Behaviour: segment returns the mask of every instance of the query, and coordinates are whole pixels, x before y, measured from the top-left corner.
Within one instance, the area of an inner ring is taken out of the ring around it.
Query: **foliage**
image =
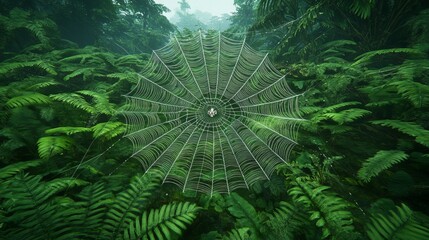
[[[159,209],[152,210],[149,212],[145,211],[141,217],[137,217],[134,223],[130,224],[129,229],[124,231],[124,239],[174,239],[173,235],[180,236],[183,230],[187,228],[185,224],[191,224],[196,217],[196,214],[199,209],[195,204],[191,204],[188,202],[183,203],[171,203],[163,206]]]
[[[408,158],[408,155],[402,151],[395,150],[384,151],[383,150],[378,152],[372,157],[366,160],[363,164],[362,168],[358,172],[358,178],[368,183],[373,177],[377,176],[381,172],[389,168],[393,165],[398,163]]]
[[[367,226],[367,232],[370,239],[411,239],[425,239],[429,237],[429,228],[426,226],[421,224],[415,217],[413,211],[409,207],[404,204],[400,205],[402,206],[397,206],[395,210],[390,210],[388,214],[384,215],[378,214],[372,217],[371,216],[371,221]]]

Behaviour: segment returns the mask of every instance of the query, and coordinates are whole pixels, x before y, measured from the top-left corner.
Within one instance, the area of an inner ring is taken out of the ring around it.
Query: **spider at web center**
[[[207,114],[211,117],[213,118],[216,114],[217,116],[217,110],[215,108],[211,107],[208,111]]]

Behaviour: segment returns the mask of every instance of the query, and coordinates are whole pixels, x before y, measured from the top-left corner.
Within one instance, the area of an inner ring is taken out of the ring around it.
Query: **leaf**
[[[55,128],[52,128],[45,131],[46,134],[61,134],[72,135],[78,133],[87,132],[91,132],[92,130],[91,128],[81,127],[59,127]]]
[[[196,217],[197,212],[200,208],[195,205],[188,202],[172,203],[163,206],[159,209],[152,210],[144,212],[141,217],[137,217],[134,222],[131,223],[128,229],[124,231],[124,235],[123,239],[149,239],[153,240],[164,239],[172,239],[171,235],[181,236],[183,230],[185,230],[187,224],[191,224]]]
[[[384,215],[378,214],[372,217],[371,216],[371,221],[366,227],[368,236],[371,240],[396,239],[416,240],[429,239],[429,228],[415,221],[412,210],[404,204],[400,205],[402,206],[397,206],[395,210],[390,210],[388,214]]]
[[[416,137],[415,141],[427,147],[429,147],[429,130],[424,129],[423,127],[413,122],[404,122],[399,120],[387,119],[385,120],[381,120],[371,121],[371,123],[396,129],[401,132],[411,136]]]
[[[38,147],[39,156],[43,159],[48,159],[53,156],[63,153],[65,151],[70,149],[73,144],[73,140],[71,138],[62,136],[50,136],[46,137],[43,137],[39,139],[37,143]]]
[[[37,93],[26,93],[26,94],[9,99],[6,103],[6,106],[10,108],[14,108],[32,105],[40,105],[47,104],[51,103],[51,99],[47,96],[43,94]]]
[[[382,150],[378,152],[374,156],[364,161],[362,168],[358,172],[358,178],[365,182],[370,182],[373,177],[378,176],[381,172],[402,161],[408,158],[408,155],[402,151],[396,150],[392,150],[386,151]]]
[[[422,55],[423,53],[419,50],[411,48],[394,48],[390,49],[384,49],[367,52],[355,58],[356,61],[351,66],[364,65],[371,63],[372,58],[382,55],[393,54],[401,53],[412,54]]]
[[[124,123],[120,122],[103,122],[105,123],[100,123],[92,127],[93,135],[94,138],[102,138],[105,140],[109,140],[117,136],[122,134],[126,131],[126,127]]]
[[[2,179],[9,178],[22,171],[28,168],[39,166],[42,162],[43,161],[37,160],[32,160],[34,161],[30,161],[20,162],[16,163],[7,165],[7,166],[0,169],[0,179]]]

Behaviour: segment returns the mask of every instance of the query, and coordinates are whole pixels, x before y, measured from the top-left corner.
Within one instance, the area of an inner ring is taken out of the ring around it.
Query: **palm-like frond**
[[[340,236],[343,234],[353,232],[354,230],[352,214],[348,209],[350,208],[350,204],[343,199],[328,192],[329,187],[321,185],[304,177],[299,177],[292,181],[293,187],[289,189],[289,193],[293,198],[294,202],[303,206],[308,212],[310,216],[310,220],[315,221],[316,226],[322,228],[322,238],[326,238],[330,236]]]
[[[77,217],[82,213],[70,203],[68,210],[64,207],[65,205],[58,204],[54,201],[61,201],[61,199],[52,199],[52,196],[66,187],[69,183],[58,180],[55,184],[43,183],[40,176],[32,176],[19,174],[4,185],[5,189],[0,192],[1,198],[6,199],[2,206],[7,215],[7,217],[1,221],[11,227],[0,230],[3,237],[7,239],[33,239],[37,240],[48,239],[72,239],[75,234],[75,225]]]
[[[381,172],[389,168],[393,165],[398,163],[408,158],[408,156],[405,152],[397,150],[393,150],[385,151],[383,150],[378,152],[372,157],[367,159],[363,164],[362,168],[358,171],[358,176],[362,181],[369,182],[373,177],[377,176]]]
[[[134,222],[131,223],[129,229],[125,230],[123,239],[131,239],[129,240],[144,239],[153,240],[174,239],[172,235],[177,236],[182,236],[182,231],[186,229],[186,225],[191,223],[196,218],[196,214],[199,209],[196,205],[188,202],[172,203],[163,206],[159,209],[153,209],[149,211],[145,211],[141,217],[137,217]]]
[[[47,96],[43,94],[39,93],[27,93],[20,96],[17,96],[12,98],[6,102],[6,106],[10,108],[14,108],[32,105],[36,105],[47,104],[51,103],[51,99]]]
[[[243,227],[249,227],[253,235],[261,237],[260,229],[262,228],[262,224],[259,215],[256,211],[254,207],[246,200],[236,193],[231,193],[231,195],[227,197],[227,202],[229,206],[228,210],[237,220],[238,226]]]
[[[404,204],[400,205],[402,206],[397,206],[395,210],[390,210],[388,215],[384,215],[378,214],[370,218],[372,222],[367,225],[367,231],[368,237],[372,240],[382,240],[395,239],[412,240],[416,240],[429,239],[429,228],[423,225],[416,221],[413,215],[413,211],[409,207]]]
[[[43,137],[39,139],[37,143],[38,147],[39,156],[43,159],[48,159],[53,156],[59,154],[63,153],[64,151],[68,150],[72,147],[73,143],[73,141],[71,138],[63,136],[46,136],[48,137]]]
[[[20,162],[8,165],[7,166],[0,169],[0,180],[4,179],[9,178],[22,171],[23,170],[40,165],[43,162],[39,160],[34,160],[32,161]]]
[[[141,208],[144,204],[144,201],[151,195],[150,191],[159,185],[159,176],[156,174],[144,174],[146,175],[134,177],[131,182],[129,188],[118,194],[112,206],[106,214],[106,220],[104,221],[102,235],[110,238],[111,239],[118,239],[123,233],[128,226],[137,216],[141,212]]]
[[[429,147],[429,130],[424,129],[423,127],[415,123],[411,122],[406,122],[398,120],[391,119],[387,119],[385,120],[381,120],[371,121],[371,123],[396,129],[401,132],[411,136],[415,137],[416,142],[417,142],[427,147]]]

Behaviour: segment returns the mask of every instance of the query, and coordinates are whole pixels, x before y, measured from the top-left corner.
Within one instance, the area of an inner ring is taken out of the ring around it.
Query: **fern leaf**
[[[96,183],[88,186],[83,189],[80,194],[76,195],[83,201],[81,206],[84,210],[80,218],[80,226],[79,232],[83,234],[82,238],[95,239],[97,238],[99,231],[102,227],[102,223],[107,211],[107,208],[111,202],[112,195],[105,190],[104,184],[100,183]]]
[[[269,233],[277,239],[295,239],[293,234],[297,231],[301,231],[304,229],[303,226],[308,224],[309,220],[307,215],[303,212],[301,208],[287,202],[281,202],[280,207],[275,210],[272,214],[268,214],[268,220],[265,222],[268,226],[270,231]]]
[[[48,73],[53,75],[57,75],[57,73],[54,68],[54,66],[50,64],[43,61],[29,61],[27,62],[19,62],[5,63],[0,65],[0,74],[4,74],[13,71],[18,71],[24,68],[38,68],[43,70]]]
[[[352,108],[350,109],[344,110],[337,113],[325,113],[319,116],[317,116],[313,119],[317,122],[321,121],[319,120],[331,119],[339,124],[342,124],[352,122],[359,118],[372,113],[373,112],[364,109]]]
[[[363,19],[367,19],[370,16],[371,12],[371,11],[375,5],[376,0],[361,0],[359,1],[355,1],[351,2],[350,9],[352,12],[358,16]]]
[[[111,115],[115,113],[115,109],[113,108],[113,104],[110,103],[107,95],[105,94],[95,92],[87,90],[80,90],[82,91],[78,91],[78,93],[88,96],[91,96],[94,100],[96,104],[95,103],[95,108],[97,111],[107,115]]]
[[[20,96],[19,96],[12,98],[6,102],[6,106],[10,108],[14,108],[32,105],[36,105],[47,104],[51,103],[51,99],[47,96],[39,93],[27,93],[27,94]]]
[[[397,206],[395,210],[390,210],[388,215],[383,215],[379,214],[375,216],[371,217],[371,222],[367,226],[367,231],[368,237],[372,240],[395,239],[414,240],[429,239],[429,229],[425,226],[420,224],[415,220],[413,216],[413,211],[409,207],[404,204],[400,205],[402,206]]]
[[[0,169],[0,179],[4,179],[9,178],[26,169],[32,167],[38,166],[43,162],[39,160],[34,160],[32,161],[20,162],[12,164]]]
[[[322,113],[326,113],[333,112],[339,109],[344,107],[351,106],[360,105],[361,103],[356,101],[353,101],[349,102],[344,102],[337,104],[333,105],[323,108]]]
[[[73,144],[73,140],[70,138],[62,136],[49,136],[47,137],[43,137],[39,139],[37,143],[38,147],[39,156],[43,159],[48,159],[53,156],[59,154],[63,153],[65,150],[69,150]]]
[[[195,205],[188,202],[184,203],[175,203],[164,205],[160,209],[145,211],[141,217],[137,217],[133,223],[131,223],[129,229],[125,230],[124,235],[124,239],[148,239],[153,240],[172,239],[171,233],[179,237],[186,228],[186,224],[191,224],[196,217],[196,213],[200,208]]]
[[[50,95],[51,98],[57,101],[63,102],[69,104],[74,107],[80,109],[81,109],[89,113],[96,113],[96,111],[88,102],[87,103],[83,97],[75,93],[61,93],[59,94],[54,94]]]
[[[383,150],[378,152],[372,157],[366,160],[363,164],[362,168],[358,172],[358,178],[365,182],[369,182],[374,177],[378,175],[383,171],[389,168],[393,165],[398,163],[408,158],[408,155],[402,151],[393,150],[385,151]]]
[[[109,140],[117,136],[122,134],[126,131],[126,127],[124,123],[120,122],[107,122],[103,123],[100,123],[92,127],[93,132],[94,130],[93,137],[96,138],[101,138],[105,140]]]
[[[413,54],[422,55],[423,53],[419,50],[411,48],[394,48],[392,49],[384,49],[368,52],[365,53],[357,57],[356,56],[356,60],[352,65],[352,66],[363,65],[371,63],[371,59],[377,56],[389,54],[395,54],[400,53]]]
[[[92,130],[91,128],[81,127],[59,127],[55,128],[49,129],[44,132],[47,134],[61,134],[72,135],[78,133],[87,132],[91,132]]]
[[[150,191],[156,187],[159,183],[159,176],[147,173],[142,176],[137,176],[133,178],[128,189],[118,194],[114,203],[109,211],[106,216],[106,220],[103,226],[103,235],[108,236],[112,239],[117,239],[124,231],[128,226],[137,216],[141,212],[142,202],[148,198],[151,194]]]
[[[64,81],[67,81],[76,77],[82,75],[83,80],[87,80],[88,77],[93,74],[96,69],[92,67],[88,67],[90,68],[80,68],[65,76],[63,77]]]
[[[389,84],[396,87],[398,92],[403,98],[407,99],[416,107],[424,107],[429,106],[429,86],[427,85],[412,81],[396,81]]]
[[[261,220],[258,214],[253,206],[246,200],[236,193],[231,193],[227,199],[227,204],[229,205],[228,210],[237,220],[240,227],[249,227],[254,235],[258,236],[262,236],[260,234],[261,224]]]
[[[332,235],[335,237],[343,234],[350,233],[354,230],[352,215],[348,208],[351,206],[345,200],[326,191],[329,187],[321,185],[306,178],[298,177],[291,183],[295,186],[288,191],[296,203],[304,206],[310,215],[310,220],[315,221],[316,226],[322,228],[322,239],[326,238]]]
[[[254,239],[250,237],[249,228],[240,228],[238,229],[234,229],[229,232],[222,237],[222,240],[245,240]]]
[[[423,127],[415,123],[411,122],[405,122],[398,120],[393,120],[388,119],[384,120],[381,120],[371,121],[371,123],[396,129],[401,132],[411,136],[415,137],[416,142],[417,142],[427,147],[429,147],[429,130],[424,129]]]

